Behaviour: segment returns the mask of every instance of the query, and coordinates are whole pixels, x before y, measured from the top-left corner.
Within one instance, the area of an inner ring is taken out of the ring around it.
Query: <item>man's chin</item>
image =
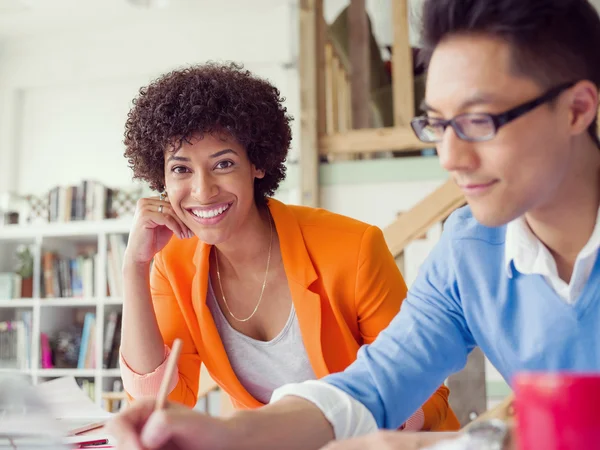
[[[473,216],[481,225],[492,228],[505,225],[513,219],[512,215],[507,210],[502,208],[499,206],[495,207],[491,205],[478,205],[470,204]]]

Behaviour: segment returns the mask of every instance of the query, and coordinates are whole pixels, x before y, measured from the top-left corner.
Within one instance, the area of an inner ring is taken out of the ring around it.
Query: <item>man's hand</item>
[[[136,401],[124,411],[111,420],[107,426],[107,432],[117,440],[117,449],[138,450],[199,450],[221,448],[228,448],[228,442],[233,436],[233,431],[225,420],[213,418],[180,405],[170,404],[163,410],[154,413],[155,399],[141,399]]]
[[[317,407],[309,401],[291,396],[253,411],[239,411],[227,418],[218,418],[207,416],[180,405],[169,403],[163,411],[154,412],[155,399],[139,399],[112,419],[107,426],[108,433],[117,440],[117,449],[136,450],[276,450],[317,450],[334,437],[332,427]]]
[[[411,432],[381,431],[363,437],[333,442],[323,448],[322,450],[366,450],[370,449],[375,450],[419,450],[424,449],[442,440],[447,440],[459,437],[461,433],[423,432]]]

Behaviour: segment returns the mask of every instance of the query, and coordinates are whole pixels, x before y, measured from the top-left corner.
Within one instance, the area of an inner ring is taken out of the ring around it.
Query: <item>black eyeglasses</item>
[[[537,98],[499,114],[475,113],[465,113],[448,120],[423,116],[416,117],[411,122],[412,128],[419,140],[428,143],[435,143],[440,142],[447,127],[451,125],[457,135],[461,139],[472,142],[481,142],[493,139],[500,128],[517,118],[545,103],[553,100],[565,90],[573,86],[576,82],[570,82],[559,85]]]

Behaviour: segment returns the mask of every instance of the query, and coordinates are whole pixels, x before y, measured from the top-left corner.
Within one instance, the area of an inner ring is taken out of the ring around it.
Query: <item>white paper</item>
[[[92,401],[89,397],[77,384],[73,377],[64,377],[32,386],[13,380],[4,379],[0,384],[0,400],[4,400],[4,413],[0,407],[0,449],[4,448],[6,437],[17,438],[15,442],[18,449],[33,447],[35,443],[54,442],[72,443],[76,440],[99,436],[102,430],[95,430],[89,436],[67,437],[69,431],[87,424],[104,421],[113,416]]]
[[[78,385],[73,376],[59,378],[36,385],[35,388],[43,402],[50,408],[52,415],[55,419],[78,422],[93,421],[97,421],[111,417],[111,414],[106,411],[96,404]]]

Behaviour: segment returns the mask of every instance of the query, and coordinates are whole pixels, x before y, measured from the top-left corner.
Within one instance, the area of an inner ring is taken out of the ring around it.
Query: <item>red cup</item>
[[[582,373],[521,373],[514,377],[513,384],[515,399],[516,437],[519,450],[591,450],[600,448],[600,374]]]

